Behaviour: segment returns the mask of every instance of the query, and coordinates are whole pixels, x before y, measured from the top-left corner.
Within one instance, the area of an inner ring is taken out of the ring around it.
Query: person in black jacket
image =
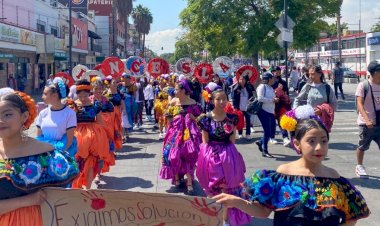
[[[287,80],[282,79],[281,76],[281,68],[277,66],[275,72],[273,73],[275,77],[275,82],[272,86],[274,90],[278,88],[276,87],[282,86],[283,91],[288,94],[288,85],[286,81]]]
[[[238,82],[235,86],[233,90],[232,101],[233,101],[233,105],[235,109],[238,109],[243,112],[245,120],[246,130],[246,139],[251,139],[251,127],[250,116],[251,115],[246,112],[248,103],[249,103],[249,99],[254,95],[254,88],[249,82],[249,78],[247,75],[240,77]],[[243,137],[242,136],[242,134],[243,130],[238,130],[239,138]]]

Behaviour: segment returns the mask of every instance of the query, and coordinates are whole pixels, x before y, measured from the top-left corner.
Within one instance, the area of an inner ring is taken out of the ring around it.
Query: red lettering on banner
[[[87,72],[83,69],[81,69],[80,73],[78,73],[77,77],[76,75],[77,79],[80,79],[82,77],[83,73]]]
[[[222,63],[220,63],[220,67],[221,67],[224,73],[228,71],[228,70],[231,68],[226,65]]]

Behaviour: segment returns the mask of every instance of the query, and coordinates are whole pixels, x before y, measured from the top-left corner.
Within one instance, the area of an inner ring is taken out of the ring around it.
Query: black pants
[[[336,97],[337,100],[338,98],[338,87],[339,89],[339,90],[341,94],[343,100],[345,100],[345,97],[343,92],[342,83],[334,83],[334,89]]]
[[[147,116],[151,116],[152,114],[152,112],[154,100],[145,100],[145,106],[146,114]]]
[[[242,111],[244,115],[245,119],[246,131],[246,135],[250,135],[251,133],[251,128],[250,113],[249,115],[246,111]],[[242,135],[243,131],[244,130],[239,130],[238,133],[240,135]]]

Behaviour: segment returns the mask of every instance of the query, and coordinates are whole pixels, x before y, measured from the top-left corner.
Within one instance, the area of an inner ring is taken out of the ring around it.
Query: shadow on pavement
[[[140,151],[144,149],[144,147],[136,147],[127,145],[123,145],[123,148],[120,150],[114,153],[120,153],[135,152]]]
[[[101,178],[101,182],[98,186],[99,189],[109,189],[122,190],[126,190],[138,187],[141,188],[151,188],[154,186],[152,182],[138,177],[116,177],[103,175]]]
[[[158,140],[158,136],[157,135],[157,139],[152,139],[145,137],[140,137],[142,138],[136,137],[134,137],[134,134],[131,134],[129,139],[127,140],[127,144],[130,143],[138,143],[142,144],[153,143],[160,143],[163,141]]]
[[[175,187],[174,185],[167,190],[166,191],[167,193],[174,194],[183,194],[187,195],[187,193],[186,178],[184,181],[183,179],[178,187]],[[193,196],[197,196],[206,197],[206,195],[203,190],[200,186],[198,182],[199,181],[193,180],[193,186],[194,192]]]
[[[117,160],[130,159],[140,159],[155,158],[156,154],[144,153],[125,153],[125,152],[122,154],[116,154],[116,158]]]
[[[271,154],[275,157],[276,161],[284,161],[288,162],[291,161],[298,160],[300,157],[296,155],[291,155],[275,154]]]
[[[356,151],[357,145],[357,144],[342,142],[338,143],[329,143],[329,149],[341,150],[352,151]]]
[[[358,178],[352,178],[348,180],[353,184],[356,185],[363,187],[374,189],[380,189],[380,177],[374,176],[369,175],[369,177],[368,179]]]

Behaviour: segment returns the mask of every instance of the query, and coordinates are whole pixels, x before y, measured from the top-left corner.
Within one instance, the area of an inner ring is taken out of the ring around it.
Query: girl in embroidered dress
[[[114,108],[115,116],[115,130],[114,139],[115,151],[116,151],[122,148],[122,128],[121,123],[122,125],[122,121],[121,119],[122,115],[126,115],[126,109],[125,104],[123,100],[123,96],[118,90],[118,83],[116,79],[114,79],[110,76],[108,76],[105,82],[108,87],[108,88],[105,93],[105,97],[107,97],[109,101],[113,104]]]
[[[321,163],[327,155],[328,149],[329,134],[320,119],[314,116],[314,109],[309,105],[308,107],[289,112],[281,120],[281,126],[289,131],[295,131],[294,146],[302,155],[300,159],[280,166],[275,170],[259,170],[250,178],[246,179],[243,185],[243,193],[245,199],[227,194],[221,194],[214,197],[217,201],[229,207],[236,207],[253,216],[261,218],[267,218],[271,212],[275,211],[273,225],[287,226],[348,225],[354,225],[357,220],[368,216],[370,212],[362,195],[347,179],[339,175],[334,169],[325,166]]]
[[[109,144],[109,151],[108,156],[105,161],[101,162],[101,167],[98,172],[94,180],[97,185],[100,181],[100,173],[109,172],[110,166],[115,165],[115,159],[114,155],[115,147],[115,116],[114,107],[112,103],[103,95],[104,89],[105,87],[101,78],[99,77],[94,77],[91,84],[93,89],[92,90],[93,95],[89,97],[92,102],[100,111],[99,115],[101,116],[102,125],[106,131]]]
[[[206,92],[210,94],[210,98],[205,100],[209,103],[212,110],[210,113],[204,114],[198,117],[198,124],[202,131],[202,143],[200,147],[200,152],[198,157],[196,174],[202,188],[209,197],[225,192],[224,193],[239,195],[240,187],[240,183],[244,182],[245,164],[243,158],[234,145],[236,133],[236,126],[238,119],[236,115],[225,114],[225,108],[228,101],[226,93],[220,86],[211,81],[205,88]],[[250,222],[251,217],[245,213],[235,208],[231,208],[224,212],[225,225],[244,225]]]
[[[163,139],[164,137],[164,132],[163,134],[164,129],[167,125],[167,121],[165,115],[169,102],[169,95],[167,91],[168,77],[164,75],[162,75],[160,81],[159,80],[159,85],[156,89],[156,95],[154,105],[154,109],[157,121],[158,121],[159,133],[159,139]]]
[[[52,84],[45,87],[42,98],[46,104],[51,106],[46,108],[39,113],[36,121],[37,129],[37,138],[38,140],[47,142],[55,146],[62,144],[64,145],[64,150],[68,152],[73,158],[77,151],[77,142],[74,136],[74,131],[77,125],[77,120],[75,112],[71,109],[62,103],[62,99],[67,98],[68,88],[64,83],[61,78],[55,78]]]
[[[201,137],[200,132],[197,126],[196,119],[200,114],[201,110],[194,100],[189,97],[191,90],[187,80],[182,80],[175,85],[176,97],[170,103],[170,105],[166,114],[169,120],[167,132],[164,139],[162,166],[160,172],[160,177],[163,179],[171,179],[173,184],[177,187],[180,185],[180,182],[186,174],[187,178],[187,191],[189,195],[193,195],[193,185],[192,181],[194,176],[195,165],[198,157],[199,147],[201,143]]]
[[[36,117],[37,111],[34,101],[27,95],[23,93],[15,91],[9,88],[2,88],[0,91],[0,196],[0,225],[25,226],[39,226],[43,225],[40,204],[44,202],[45,194],[40,189],[44,187],[66,187],[77,175],[79,171],[74,158],[64,151],[64,144],[56,146],[61,148],[59,150],[47,143],[38,141],[23,134],[23,130],[28,129]]]
[[[112,162],[110,155],[110,151],[109,140],[105,129],[103,125],[102,117],[100,114],[101,110],[101,106],[94,104],[90,98],[89,99],[92,88],[89,81],[85,80],[80,80],[76,82],[76,87],[78,99],[75,102],[71,101],[68,102],[69,106],[76,112],[77,118],[77,127],[74,133],[77,138],[78,144],[78,151],[75,157],[80,165],[80,175],[73,183],[73,188],[80,188],[89,189],[93,180],[102,168],[103,164]]]

